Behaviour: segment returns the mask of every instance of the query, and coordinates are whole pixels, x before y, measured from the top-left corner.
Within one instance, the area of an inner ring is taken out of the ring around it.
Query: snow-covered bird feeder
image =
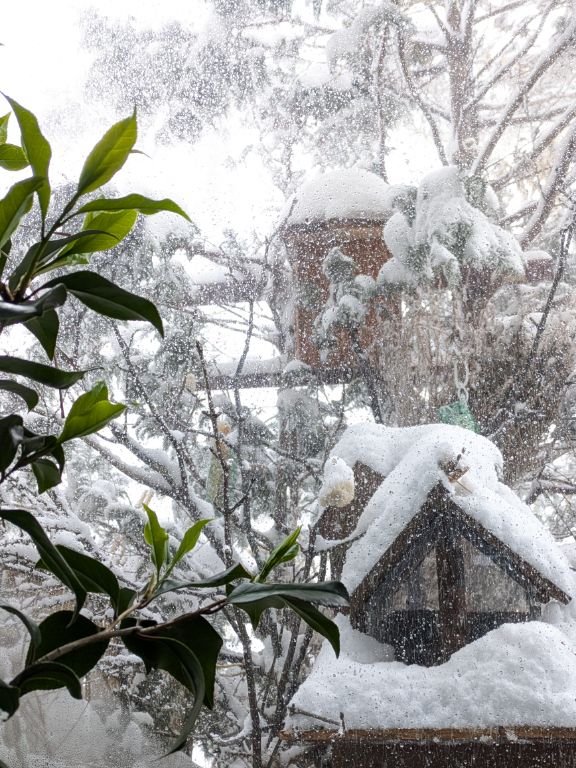
[[[315,369],[345,369],[355,365],[355,357],[345,333],[340,333],[337,344],[327,356],[322,356],[315,339],[314,322],[328,298],[329,284],[323,270],[324,260],[330,251],[336,247],[355,261],[360,274],[376,278],[382,265],[390,257],[382,237],[383,226],[392,213],[388,198],[389,186],[376,174],[357,168],[325,172],[302,186],[288,203],[280,232],[293,272],[295,292],[290,326],[294,337],[294,357]],[[362,348],[370,347],[375,328],[373,317],[367,317],[360,332]]]
[[[458,765],[479,768],[573,768],[576,764],[576,610],[572,599],[576,592],[575,574],[551,534],[513,492],[499,481],[503,460],[497,448],[484,437],[457,426],[435,424],[406,428],[391,428],[373,424],[358,424],[347,429],[329,458],[320,501],[327,499],[325,536],[336,533],[336,518],[349,519],[342,533],[348,543],[341,578],[351,593],[351,609],[336,618],[341,634],[341,656],[336,662],[329,647],[323,647],[309,677],[294,696],[284,736],[320,751],[330,768],[392,766],[399,768]],[[353,501],[352,479],[339,464],[344,463],[364,485]]]

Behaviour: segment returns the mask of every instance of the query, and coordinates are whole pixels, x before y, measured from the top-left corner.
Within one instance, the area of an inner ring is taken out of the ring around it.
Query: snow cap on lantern
[[[314,322],[329,295],[329,282],[324,270],[324,261],[332,249],[337,248],[346,256],[353,259],[360,274],[375,278],[389,255],[382,238],[382,229],[392,212],[389,197],[390,187],[377,175],[359,167],[326,172],[305,183],[288,202],[284,212],[281,234],[294,275],[295,302],[291,325],[294,337],[294,357],[315,368],[344,368],[354,363],[348,339],[342,334],[333,350],[327,355],[322,355],[315,338]],[[363,347],[368,348],[370,332],[374,333],[372,318],[369,313],[363,331]]]

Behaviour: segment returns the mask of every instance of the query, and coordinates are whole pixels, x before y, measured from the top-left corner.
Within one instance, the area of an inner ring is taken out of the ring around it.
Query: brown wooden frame
[[[567,604],[571,598],[561,589],[518,555],[480,523],[460,509],[445,486],[439,482],[430,492],[424,505],[386,551],[352,594],[350,616],[352,625],[362,630],[367,603],[375,589],[384,585],[391,593],[403,578],[422,562],[428,553],[436,548],[439,600],[441,660],[445,661],[457,650],[466,644],[466,609],[463,558],[459,541],[461,536],[469,540],[476,548],[499,566],[528,593],[531,613],[535,614],[537,602],[545,603],[552,599]]]

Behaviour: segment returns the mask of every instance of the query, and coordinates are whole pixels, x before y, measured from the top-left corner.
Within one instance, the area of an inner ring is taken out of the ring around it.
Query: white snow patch
[[[298,710],[315,713],[338,723],[342,711],[347,728],[414,728],[487,727],[505,725],[576,726],[576,655],[568,636],[559,627],[540,622],[505,624],[458,651],[444,664],[431,668],[391,661],[389,648],[351,629],[347,618],[340,616],[336,619],[341,632],[341,654],[336,664],[331,646],[325,643],[312,671],[291,701],[297,712],[289,718],[285,726],[290,729],[327,727],[312,717],[297,714]]]

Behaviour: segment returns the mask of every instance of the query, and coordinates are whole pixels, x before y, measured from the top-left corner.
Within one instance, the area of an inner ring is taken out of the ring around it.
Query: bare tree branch
[[[539,60],[500,116],[495,127],[482,146],[475,161],[472,166],[472,173],[477,174],[481,172],[509,124],[510,120],[527,95],[543,75],[558,59],[563,52],[573,45],[576,39],[576,19],[573,19],[564,33],[559,37],[554,45]]]
[[[521,246],[526,247],[538,235],[550,213],[557,195],[561,189],[568,172],[570,164],[576,152],[576,125],[575,123],[557,151],[554,163],[542,192],[541,198],[536,209],[527,224],[520,238]]]

